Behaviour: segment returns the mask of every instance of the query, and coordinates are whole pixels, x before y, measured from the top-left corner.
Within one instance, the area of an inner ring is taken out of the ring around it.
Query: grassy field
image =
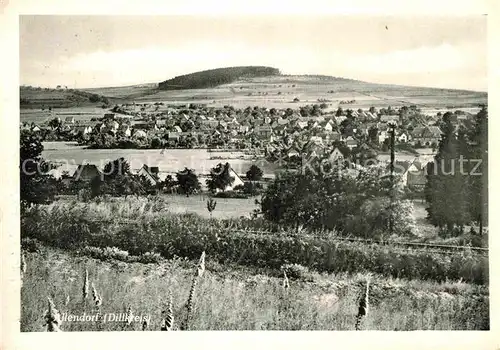
[[[252,197],[247,199],[231,198],[213,198],[217,202],[215,210],[211,213],[214,219],[219,219],[240,218],[241,216],[250,217],[250,215],[257,206],[255,203],[255,199],[261,197]],[[168,203],[168,210],[173,213],[193,213],[209,219],[210,215],[206,206],[209,197],[204,194],[187,197],[183,195],[165,195],[164,198]]]
[[[178,214],[196,214],[203,218],[224,219],[238,219],[242,217],[250,217],[251,213],[259,207],[255,204],[255,200],[261,197],[239,198],[213,198],[216,203],[216,207],[211,216],[207,209],[207,201],[210,197],[205,193],[192,195],[188,197],[178,194],[162,194],[160,196],[165,203],[165,208],[169,213]],[[72,196],[64,196],[58,201],[61,203],[72,203],[77,197]],[[130,202],[122,199],[117,201],[126,202]]]
[[[306,76],[274,76],[262,78],[254,78],[242,80],[210,89],[196,90],[161,91],[151,95],[144,95],[138,100],[151,101],[183,101],[187,102],[195,100],[216,106],[226,104],[242,107],[249,105],[263,105],[268,107],[293,108],[306,104],[317,103],[319,98],[330,100],[331,107],[338,107],[340,100],[357,100],[354,104],[344,105],[348,108],[367,108],[373,105],[379,107],[390,105],[397,106],[413,104],[436,107],[455,106],[467,106],[479,103],[486,103],[487,97],[486,93],[456,90],[437,89],[375,84],[352,80],[338,79],[329,79],[324,77]],[[300,98],[298,103],[292,102],[295,97]]]
[[[483,330],[489,328],[488,293],[487,287],[459,282],[440,283],[388,278],[376,275],[356,274],[322,274],[306,272],[294,278],[289,276],[289,289],[284,289],[282,274],[262,269],[244,268],[229,264],[221,265],[213,261],[211,255],[207,252],[205,273],[198,280],[189,326],[189,330],[354,330],[359,301],[366,291],[366,280],[370,280],[367,315],[361,319],[361,330]],[[64,321],[59,325],[63,331],[99,331],[142,330],[142,321],[125,322],[111,321],[111,314],[126,314],[129,307],[133,315],[151,317],[147,330],[159,330],[168,308],[169,293],[172,292],[173,329],[178,330],[187,316],[186,305],[197,262],[178,258],[154,264],[128,263],[113,261],[107,262],[43,247],[39,253],[25,253],[26,268],[21,293],[21,332],[44,331],[44,314],[48,307],[47,297],[51,298],[62,317],[66,314],[95,316],[98,310],[93,301],[91,286],[87,298],[83,299],[85,269],[88,270],[89,286],[94,285],[102,300],[99,311],[107,319],[86,322]]]
[[[355,104],[341,105],[346,108],[368,108],[372,105],[378,107],[410,105],[415,104],[421,107],[443,108],[472,107],[480,103],[487,103],[487,94],[483,92],[415,87],[377,84],[345,79],[337,79],[330,77],[306,76],[269,76],[271,77],[243,79],[230,84],[221,85],[213,88],[169,91],[156,90],[153,83],[133,86],[87,89],[83,90],[109,97],[122,101],[152,102],[162,101],[173,104],[180,103],[204,103],[210,106],[217,107],[230,104],[237,108],[243,108],[257,105],[272,108],[295,108],[307,104],[318,103],[318,99],[327,99],[330,108],[337,108],[341,100],[355,100]],[[294,98],[298,98],[300,102],[293,102]]]

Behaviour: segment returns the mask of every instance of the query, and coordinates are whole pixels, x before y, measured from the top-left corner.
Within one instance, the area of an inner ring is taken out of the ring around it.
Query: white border
[[[490,154],[496,154],[499,139],[496,135],[500,116],[498,93],[500,79],[498,42],[500,1],[458,0],[435,0],[403,1],[399,0],[285,1],[254,0],[250,1],[161,1],[143,0],[139,1],[65,0],[9,0],[0,2],[0,40],[2,44],[0,71],[1,82],[0,97],[0,162],[1,166],[0,179],[1,198],[0,215],[2,244],[0,254],[2,261],[1,287],[2,315],[0,333],[0,348],[6,349],[59,348],[79,349],[161,347],[250,349],[257,348],[302,348],[419,349],[500,349],[500,342],[498,316],[499,275],[497,254],[499,246],[497,236],[498,221],[493,213],[500,213],[498,205],[494,199],[499,194],[498,183],[493,175],[497,173],[498,165],[495,157],[490,157],[490,248],[491,332],[437,332],[432,331],[400,332],[385,332],[375,331],[359,333],[351,332],[184,332],[164,333],[157,332],[137,333],[60,333],[56,336],[46,333],[19,333],[20,296],[19,287],[19,193],[18,189],[19,91],[19,33],[18,14],[59,14],[144,15],[148,14],[211,15],[368,15],[387,15],[396,14],[438,16],[480,14],[488,14],[489,66],[489,76]]]

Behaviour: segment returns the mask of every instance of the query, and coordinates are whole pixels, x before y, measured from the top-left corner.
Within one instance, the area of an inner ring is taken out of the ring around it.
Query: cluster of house
[[[407,143],[415,146],[430,147],[437,145],[441,137],[441,130],[437,125],[441,118],[440,114],[429,116],[421,114],[418,110],[407,113],[408,109],[393,110],[389,113],[376,113],[373,108],[365,110],[330,111],[326,109],[312,115],[304,115],[303,110],[279,109],[258,107],[242,109],[237,109],[227,106],[222,108],[208,107],[201,105],[168,106],[164,108],[157,104],[143,104],[123,105],[118,108],[119,113],[107,113],[99,120],[88,122],[77,122],[73,116],[69,116],[57,123],[58,127],[72,134],[81,136],[105,133],[127,138],[144,139],[158,138],[174,144],[183,138],[188,137],[197,140],[192,147],[211,147],[215,144],[223,144],[224,148],[237,148],[260,149],[264,151],[286,150],[288,158],[299,154],[306,149],[309,154],[339,158],[344,156],[337,146],[340,143],[350,150],[368,150],[374,141],[383,144],[389,137],[390,131],[394,125],[396,143]],[[420,173],[423,167],[417,162],[413,162],[404,168],[411,169],[410,173]],[[472,115],[465,113],[453,113],[455,123]],[[153,181],[155,177],[155,167],[142,170]],[[33,124],[22,126],[38,132],[44,127]],[[410,175],[406,181],[410,183],[421,181]]]
[[[365,110],[350,110],[342,115],[332,112],[324,112],[320,115],[310,116],[302,116],[298,111],[288,110],[276,110],[264,108],[248,108],[244,110],[206,108],[184,109],[170,107],[166,112],[143,112],[138,116],[130,116],[121,114],[107,113],[98,121],[77,122],[73,116],[66,117],[60,124],[59,128],[71,134],[84,136],[94,134],[107,133],[127,138],[144,139],[155,137],[168,141],[175,142],[184,137],[192,137],[203,142],[195,142],[195,147],[211,147],[211,142],[222,141],[227,149],[239,144],[239,148],[251,147],[253,141],[272,142],[286,136],[293,139],[308,139],[327,143],[337,141],[343,142],[351,149],[358,147],[362,141],[370,137],[382,143],[388,138],[391,123],[397,124],[396,132],[396,142],[422,146],[437,144],[441,136],[441,131],[438,126],[432,125],[433,119],[422,121],[420,117],[402,119],[399,114],[392,115],[378,114]],[[42,126],[33,124],[24,126],[35,131],[42,130]],[[348,119],[356,121],[343,128],[343,122]]]

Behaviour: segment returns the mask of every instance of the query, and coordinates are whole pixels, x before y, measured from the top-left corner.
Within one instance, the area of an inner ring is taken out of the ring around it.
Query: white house
[[[387,137],[388,139],[388,133],[385,131],[380,131],[378,136],[378,140],[380,144],[384,142]]]
[[[305,129],[303,128],[307,127],[308,123],[304,121],[299,121],[297,124],[300,129]]]
[[[143,130],[135,130],[133,137],[134,135],[134,137],[139,139],[144,138],[148,137],[147,136],[146,132]]]
[[[311,136],[310,139],[310,143],[312,144],[323,145],[323,140],[321,136]]]
[[[229,176],[233,178],[234,180],[232,184],[225,187],[223,191],[231,191],[236,187],[241,185],[242,187],[244,184],[244,182],[240,176],[233,170],[231,166],[227,163],[228,168]],[[220,190],[215,190],[218,191]]]
[[[119,129],[126,137],[130,137],[131,135],[131,130],[129,126],[125,124],[122,124]]]
[[[358,146],[358,142],[352,136],[348,136],[345,141],[346,144],[349,149],[352,149],[357,147]]]
[[[144,164],[142,168],[138,171],[137,175],[142,176],[143,176],[154,186],[158,184],[161,181],[158,175],[159,171],[159,167],[150,167],[145,164]]]
[[[327,132],[331,132],[333,131],[333,127],[331,123],[329,122],[328,121],[324,127],[324,131]]]
[[[343,121],[348,118],[345,116],[338,116],[336,117],[335,118],[335,119],[338,125],[340,125],[342,122]]]
[[[404,143],[408,142],[409,138],[407,133],[404,132],[400,134],[397,139],[399,140],[397,141]]]

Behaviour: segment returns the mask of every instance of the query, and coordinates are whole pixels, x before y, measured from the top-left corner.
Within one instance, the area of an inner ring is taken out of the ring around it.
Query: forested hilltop
[[[230,67],[207,70],[179,76],[162,82],[158,86],[160,90],[198,89],[208,88],[233,82],[241,78],[250,78],[276,75],[280,75],[279,69],[262,66],[243,66],[239,67]]]

